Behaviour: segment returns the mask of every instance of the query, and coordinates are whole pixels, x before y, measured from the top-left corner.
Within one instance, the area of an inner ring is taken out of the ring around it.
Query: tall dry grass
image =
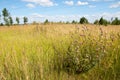
[[[110,26],[112,25],[105,27],[106,26],[86,25],[81,25],[75,24],[77,25],[67,24],[53,24],[49,25],[30,25],[18,26],[4,27],[0,27],[0,79],[3,80],[119,80],[120,78],[120,31],[120,26]]]

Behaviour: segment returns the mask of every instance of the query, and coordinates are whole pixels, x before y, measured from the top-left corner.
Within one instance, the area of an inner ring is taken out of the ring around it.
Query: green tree
[[[5,25],[10,26],[10,23],[8,18],[4,18],[5,24]]]
[[[3,18],[4,17],[8,17],[9,15],[9,13],[7,9],[5,7],[2,11]]]
[[[2,23],[0,23],[0,26],[4,26],[4,24]]]
[[[13,20],[11,16],[9,18],[9,24],[12,25],[13,25]]]
[[[23,17],[24,24],[27,24],[28,20],[28,18],[27,17]]]
[[[66,24],[70,24],[69,20],[68,22],[67,20]]]
[[[117,17],[112,21],[112,25],[120,25],[120,21]]]
[[[44,22],[44,24],[48,24],[49,22],[47,18]]]
[[[102,25],[104,24],[104,20],[102,16],[99,21],[99,24]]]
[[[108,22],[109,21],[105,20],[102,16],[99,21],[100,26],[101,25],[103,25],[107,26]]]
[[[5,25],[9,26],[10,25],[9,18],[10,14],[6,8],[5,7],[2,11],[3,19],[5,23]]]
[[[0,16],[0,26],[3,26],[3,23],[1,21],[1,14]]]
[[[19,18],[17,16],[16,19],[17,24],[19,24]]]
[[[73,19],[72,24],[75,24],[78,23],[74,20]]]
[[[2,25],[1,20],[1,14],[0,17],[0,26],[2,26],[1,23]]]
[[[94,23],[95,24],[99,24],[99,20],[95,20]]]
[[[0,24],[1,22],[1,14],[0,16]]]
[[[84,17],[81,18],[79,23],[81,24],[85,24],[89,23],[87,19]]]

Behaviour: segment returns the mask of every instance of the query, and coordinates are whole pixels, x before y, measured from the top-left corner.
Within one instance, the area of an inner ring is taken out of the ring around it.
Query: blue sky
[[[75,20],[79,21],[79,19],[83,16],[87,18],[90,22],[92,22],[96,19],[98,19],[103,16],[105,18],[110,21],[111,17],[116,17],[120,18],[120,1],[118,0],[0,0],[0,12],[1,12],[3,8],[7,8],[13,18],[18,17],[19,17],[21,20],[23,16],[27,16],[29,18],[29,22],[35,21],[42,22],[46,19],[48,19],[50,21],[70,21]]]

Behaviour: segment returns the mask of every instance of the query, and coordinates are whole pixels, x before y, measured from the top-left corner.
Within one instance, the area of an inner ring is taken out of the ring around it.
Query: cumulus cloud
[[[118,17],[120,20],[120,12],[113,13],[103,12],[104,13],[95,14],[91,15],[89,20],[92,22],[96,20],[96,19],[100,19],[102,17],[110,21],[112,17],[113,18]]]
[[[89,5],[89,8],[95,8],[97,6],[91,5]]]
[[[110,8],[116,8],[120,7],[120,1],[116,3],[111,5]]]
[[[58,5],[50,0],[23,0],[21,1],[30,2],[41,6],[48,7],[56,5]]]
[[[88,5],[88,2],[83,2],[79,1],[78,0],[77,5],[81,6],[84,5]]]
[[[87,1],[96,2],[107,2],[116,1],[114,0],[89,0]]]
[[[19,7],[15,6],[11,6],[12,9],[17,9]]]
[[[97,19],[101,19],[99,18],[103,17],[108,20],[111,20],[111,18],[115,18],[116,17],[120,18],[120,12],[113,13],[103,12],[104,13],[100,13],[96,14],[98,13],[91,15],[85,14],[81,15],[83,14],[79,15],[43,15],[38,13],[34,13],[28,16],[31,16],[29,17],[32,21],[30,22],[34,21],[38,21],[42,22],[46,20],[47,19],[50,21],[56,21],[54,22],[63,21],[70,21],[74,20],[79,21],[81,17],[85,16],[83,17],[85,17],[92,23]]]
[[[30,3],[26,5],[28,8],[35,8],[35,5]]]
[[[108,13],[106,12],[102,14],[104,18],[105,17],[110,17],[108,18],[112,17],[116,17],[120,18],[120,12],[112,13]]]
[[[64,22],[68,21],[72,22],[72,20],[74,20],[79,21],[82,16],[83,18],[83,16],[87,18],[89,22],[93,23],[96,19],[100,19],[102,17],[110,21],[112,17],[113,18],[118,17],[120,20],[120,12],[111,13],[107,12],[102,12],[104,13],[97,13],[90,15],[86,14],[72,15],[45,15],[37,13],[33,13],[29,15],[27,15],[29,22],[33,22],[34,21],[39,22],[43,22],[47,19],[50,21],[59,22],[60,21],[64,21]],[[19,17],[20,18],[20,22],[23,23],[23,17],[25,16],[20,16],[16,15],[18,16],[12,16],[14,21],[16,17]],[[15,20],[14,22],[16,22]]]
[[[31,16],[35,18],[42,18],[46,16],[36,13],[32,13]]]
[[[105,2],[116,1],[114,0],[87,0],[89,1],[96,2],[105,1]]]
[[[101,0],[99,0],[89,0],[87,1],[97,2]]]
[[[114,0],[103,0],[107,2],[114,1],[116,0]]]
[[[70,6],[74,5],[74,2],[72,1],[66,1],[64,2],[66,5],[70,5]]]

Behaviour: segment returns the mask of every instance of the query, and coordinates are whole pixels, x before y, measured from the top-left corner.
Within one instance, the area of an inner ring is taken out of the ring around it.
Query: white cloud
[[[35,5],[34,5],[30,3],[26,5],[27,7],[31,8],[35,8]]]
[[[116,3],[111,5],[110,8],[116,8],[120,7],[120,1]]]
[[[117,13],[104,13],[102,14],[104,18],[105,17],[112,17],[110,18],[115,17],[116,17],[120,18],[120,12],[115,12]]]
[[[58,22],[61,21],[66,21],[64,22],[68,21],[77,20],[81,19],[79,18],[83,16],[79,15],[44,15],[37,13],[32,13],[32,14],[28,16],[30,21],[31,22],[35,21],[39,22],[43,22],[47,19],[50,21]]]
[[[95,8],[97,6],[91,5],[89,5],[89,8]]]
[[[33,17],[36,18],[42,18],[46,16],[36,13],[34,13],[30,15]]]
[[[103,0],[107,2],[114,1],[116,0],[114,0]]]
[[[47,19],[50,21],[58,22],[61,21],[65,21],[63,22],[70,21],[71,22],[73,20],[79,21],[82,16],[83,18],[83,16],[87,18],[89,22],[93,23],[97,18],[98,20],[102,17],[110,21],[112,17],[113,18],[118,17],[120,20],[120,12],[111,13],[107,12],[103,12],[105,13],[97,13],[90,15],[86,14],[72,15],[45,15],[37,13],[33,13],[29,15],[27,15],[29,22],[33,22],[34,21],[39,22],[43,22]],[[25,16],[16,16],[19,17],[21,21],[19,22],[23,22],[23,17]],[[15,15],[14,19],[14,21],[16,17]]]
[[[72,1],[66,1],[64,2],[66,5],[70,5],[70,6],[74,5],[74,2]]]
[[[97,2],[101,0],[99,0],[89,0],[87,1]]]
[[[17,9],[17,7],[15,6],[11,6],[12,9]]]
[[[88,5],[88,2],[83,2],[79,1],[78,0],[77,5],[81,6],[82,5]]]
[[[102,1],[100,2],[104,1],[107,2],[114,1],[116,0],[87,0],[90,1],[95,2],[99,2]]]
[[[58,4],[53,3],[51,0],[23,0],[21,1],[30,2],[41,6],[48,7],[53,6]]]
[[[102,17],[110,21],[111,21],[111,17],[112,18],[118,17],[120,20],[120,12],[113,13],[103,12],[105,13],[94,14],[90,16],[89,20],[92,22],[96,20],[96,19],[100,19]]]

